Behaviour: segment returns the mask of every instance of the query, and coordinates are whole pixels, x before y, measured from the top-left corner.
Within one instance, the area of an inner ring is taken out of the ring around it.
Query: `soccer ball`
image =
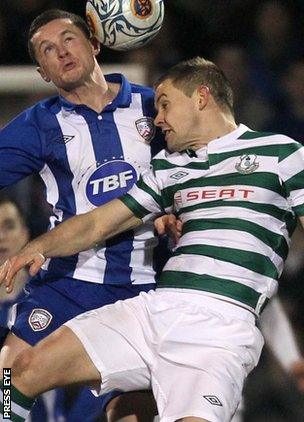
[[[164,16],[164,5],[163,0],[88,0],[86,4],[86,14],[88,23],[94,35],[103,45],[115,50],[123,51],[141,47],[155,37],[161,27]]]

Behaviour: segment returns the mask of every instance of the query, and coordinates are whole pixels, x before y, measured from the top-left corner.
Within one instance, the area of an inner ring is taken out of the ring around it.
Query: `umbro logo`
[[[75,138],[75,136],[73,135],[63,135],[53,139],[54,142],[67,144],[69,142]]]
[[[210,395],[204,395],[206,396],[202,396],[212,405],[221,406],[223,406],[221,402],[218,398],[218,397]]]
[[[171,175],[170,178],[177,180],[178,180],[184,177],[190,173],[188,173],[184,171],[178,171],[178,172]]]

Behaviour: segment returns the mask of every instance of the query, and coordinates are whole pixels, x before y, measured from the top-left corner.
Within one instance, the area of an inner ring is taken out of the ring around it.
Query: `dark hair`
[[[23,226],[27,227],[28,225],[26,220],[25,213],[19,201],[5,193],[1,192],[0,195],[0,206],[2,206],[4,204],[11,204],[17,209],[18,215]]]
[[[68,19],[83,32],[87,39],[91,39],[91,32],[88,25],[83,18],[78,15],[63,10],[57,9],[51,9],[44,12],[39,15],[32,21],[28,34],[28,51],[31,58],[37,64],[34,47],[32,41],[31,41],[33,36],[41,27],[54,20],[59,19]]]
[[[230,83],[223,72],[212,62],[201,57],[197,57],[179,63],[168,70],[158,79],[155,85],[156,86],[160,85],[164,80],[170,79],[175,87],[183,91],[184,94],[190,97],[199,85],[206,85],[209,89],[214,99],[218,105],[227,109],[234,115],[233,106],[233,93]]]

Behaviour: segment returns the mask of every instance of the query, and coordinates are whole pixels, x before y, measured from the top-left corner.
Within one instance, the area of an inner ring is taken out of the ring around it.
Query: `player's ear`
[[[96,56],[100,53],[101,47],[101,45],[99,41],[93,36],[92,36],[90,40],[92,45],[94,55]]]
[[[43,80],[44,80],[49,83],[51,80],[46,74],[43,69],[39,66],[37,66],[36,69],[38,73],[39,73]]]
[[[210,95],[210,91],[208,86],[204,85],[200,85],[197,89],[198,99],[199,104],[199,108],[200,110],[204,109],[208,101]]]

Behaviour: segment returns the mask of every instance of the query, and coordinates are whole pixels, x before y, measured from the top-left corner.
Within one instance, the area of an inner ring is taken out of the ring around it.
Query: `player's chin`
[[[174,146],[167,142],[167,149],[171,152],[176,152],[176,149],[175,151]]]
[[[71,75],[66,75],[61,79],[60,84],[56,85],[59,86],[67,91],[70,91],[82,85],[82,82],[80,78],[78,77],[74,77]]]
[[[177,144],[179,143],[174,142],[174,140],[170,139],[172,140],[167,140],[167,147],[169,151],[174,152],[180,152],[184,150],[184,148],[183,148],[179,145]]]
[[[168,135],[166,135],[165,139],[167,146],[167,147],[170,151],[174,151],[175,145],[174,139]]]
[[[71,83],[75,83],[79,82],[80,83],[83,79],[83,71],[77,67],[76,66],[69,69],[70,68],[68,68],[62,72],[61,77],[62,82],[64,82],[68,84]]]

